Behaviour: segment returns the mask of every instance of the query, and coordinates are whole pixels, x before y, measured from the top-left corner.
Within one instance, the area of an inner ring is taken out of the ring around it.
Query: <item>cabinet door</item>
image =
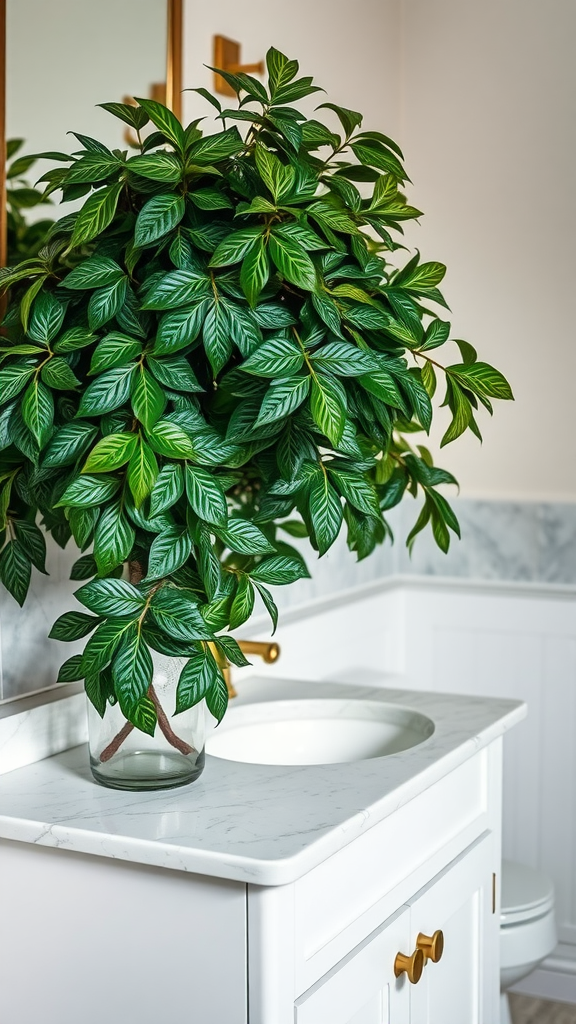
[[[415,948],[419,932],[431,937],[439,929],[444,934],[444,951],[438,963],[428,959],[419,983],[410,989],[410,1024],[492,1024],[498,1017],[499,966],[498,961],[499,921],[493,910],[494,842],[489,834],[454,861],[424,889],[411,900],[411,942]]]
[[[321,980],[296,1001],[295,1024],[409,1024],[409,1002],[408,983],[405,976],[395,979],[394,963],[397,952],[407,952],[410,938],[410,912],[407,907],[403,907],[337,965]]]

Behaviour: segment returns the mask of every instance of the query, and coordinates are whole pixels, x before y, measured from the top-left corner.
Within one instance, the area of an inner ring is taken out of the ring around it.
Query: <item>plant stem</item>
[[[122,728],[108,745],[104,748],[99,757],[99,762],[105,762],[111,759],[118,750],[127,737],[134,728],[133,724],[127,721]]]
[[[182,739],[173,731],[168,718],[160,702],[152,683],[151,683],[146,694],[156,708],[157,720],[159,726],[166,739],[173,747],[186,756],[197,752],[195,748]],[[110,760],[119,749],[135,727],[131,722],[126,721],[122,728],[100,754],[99,761],[104,762]],[[137,586],[144,576],[144,570],[140,562],[132,559],[129,563],[129,579],[133,586]]]
[[[194,748],[175,734],[172,728],[165,712],[161,705],[152,683],[146,693],[155,706],[157,714],[157,719],[161,730],[168,742],[183,754],[188,755],[196,752]]]

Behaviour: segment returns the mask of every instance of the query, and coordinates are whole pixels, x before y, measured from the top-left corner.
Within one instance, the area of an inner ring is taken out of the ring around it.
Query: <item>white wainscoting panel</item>
[[[398,577],[283,614],[278,638],[283,648],[278,668],[265,668],[273,686],[273,671],[287,677],[380,683],[444,692],[503,696],[528,701],[529,717],[506,736],[504,762],[504,855],[547,871],[556,887],[558,932],[562,950],[547,963],[546,995],[576,1000],[576,588],[528,583],[507,584],[430,578]]]

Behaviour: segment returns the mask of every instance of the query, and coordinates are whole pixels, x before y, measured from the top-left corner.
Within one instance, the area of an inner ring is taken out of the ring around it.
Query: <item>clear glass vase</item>
[[[152,684],[148,694],[156,705],[158,717],[155,733],[151,736],[135,728],[125,718],[118,703],[113,706],[108,705],[103,719],[88,701],[88,716],[90,763],[93,776],[99,783],[112,788],[135,791],[172,788],[193,782],[202,772],[204,765],[204,751],[206,728],[206,710],[204,701],[189,710],[172,718],[176,702],[176,691],[179,675],[186,661],[153,653],[154,672]]]

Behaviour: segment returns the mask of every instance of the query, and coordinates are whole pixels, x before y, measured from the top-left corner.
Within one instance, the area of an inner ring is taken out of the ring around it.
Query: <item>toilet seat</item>
[[[500,925],[502,929],[535,920],[548,914],[554,908],[554,891],[552,883],[545,874],[535,869],[519,863],[505,860],[502,863],[501,911]]]

